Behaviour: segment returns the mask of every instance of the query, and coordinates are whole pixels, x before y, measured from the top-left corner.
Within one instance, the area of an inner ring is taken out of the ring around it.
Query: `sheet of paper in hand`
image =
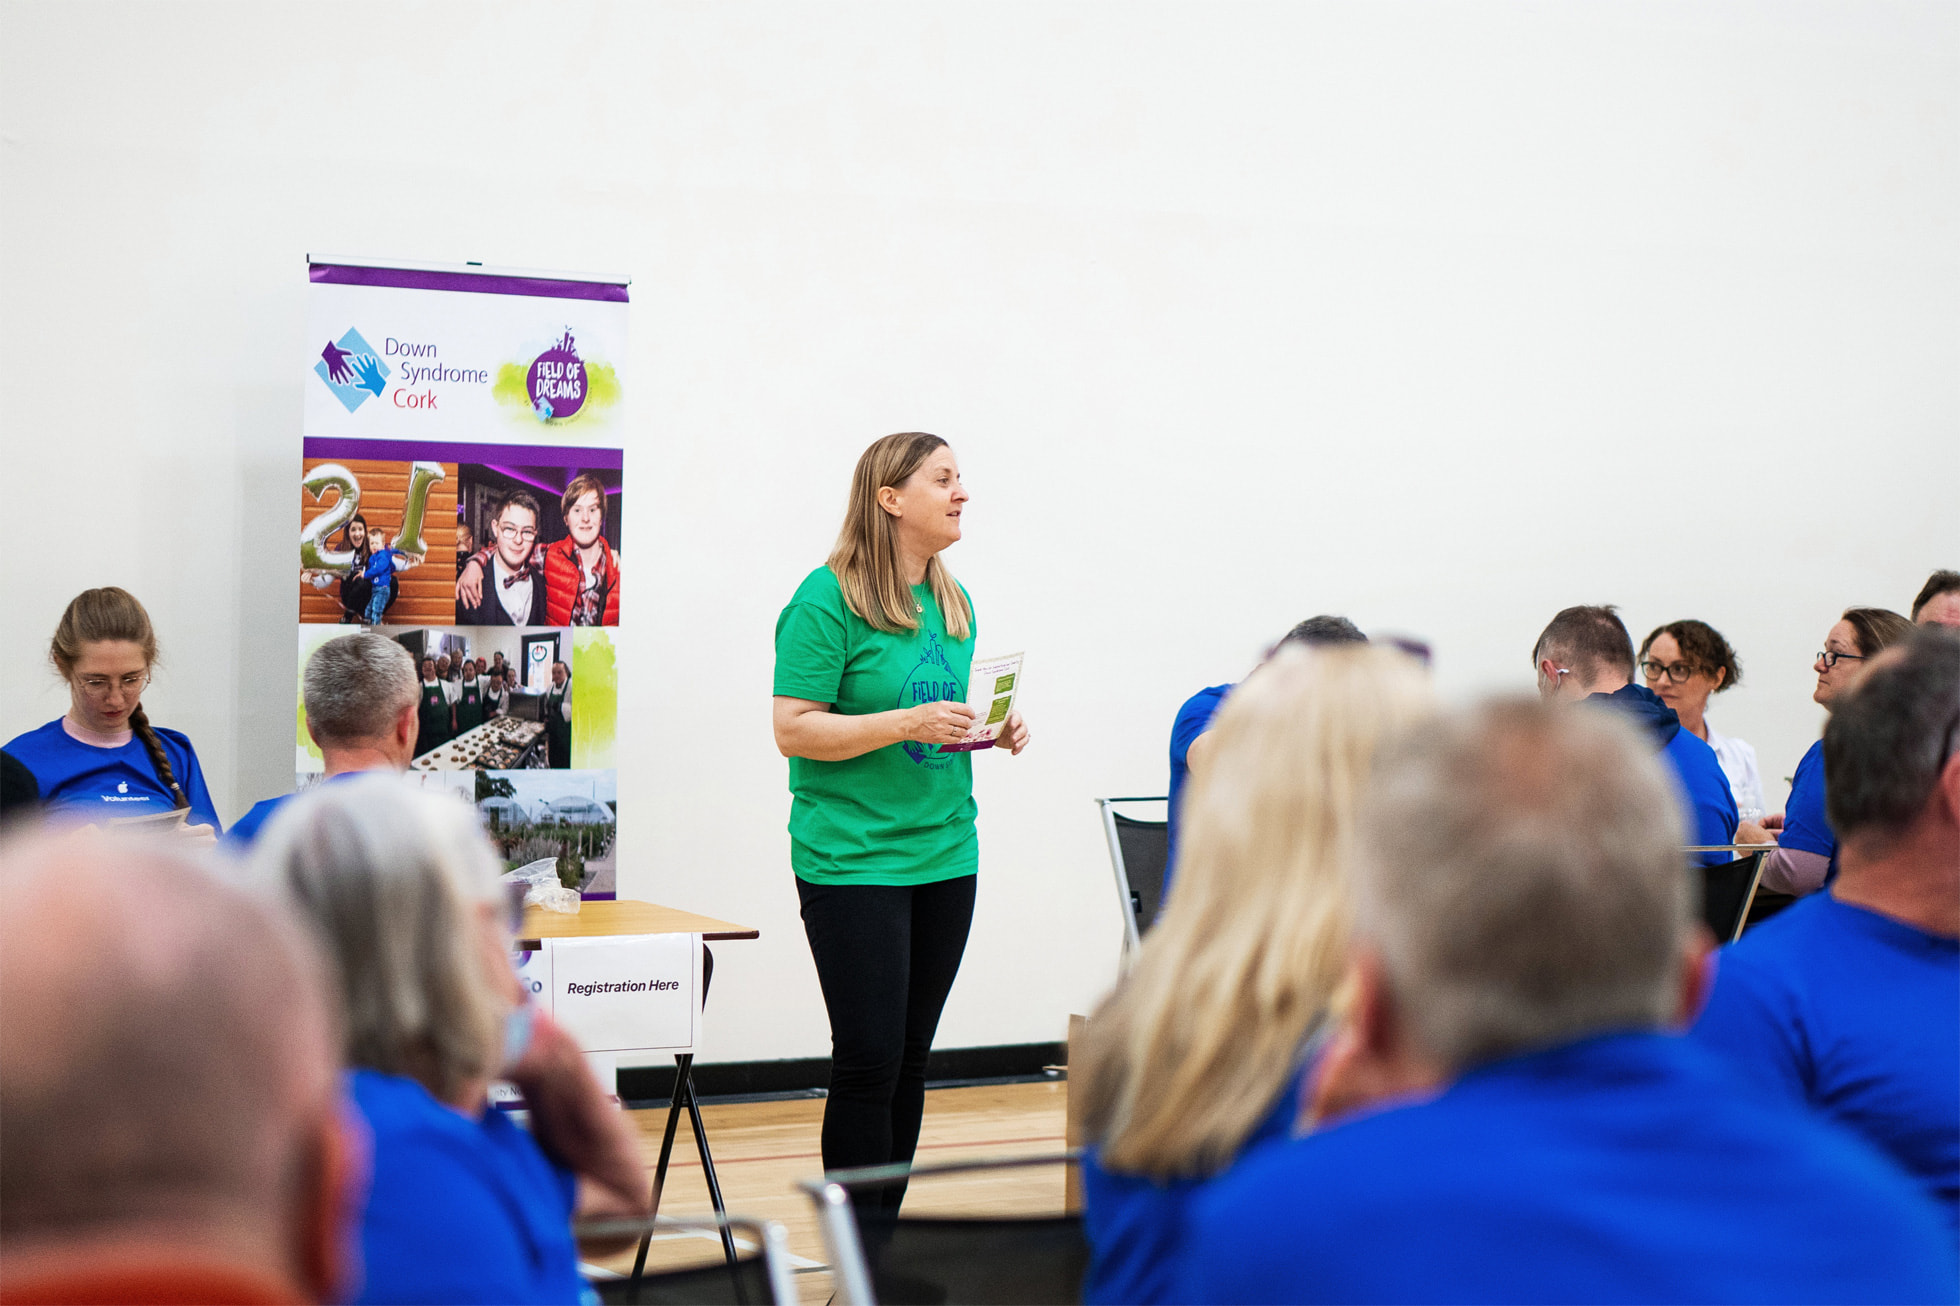
[[[975,659],[971,665],[967,703],[975,715],[975,725],[962,741],[941,747],[946,752],[969,751],[993,747],[1018,698],[1018,683],[1024,658],[1023,652],[987,659]]]

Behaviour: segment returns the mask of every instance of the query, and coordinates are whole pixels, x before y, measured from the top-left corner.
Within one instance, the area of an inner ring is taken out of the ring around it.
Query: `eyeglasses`
[[[118,678],[103,676],[84,676],[79,678],[77,683],[88,696],[98,699],[105,698],[118,689],[125,693],[138,694],[150,683],[152,673],[145,671],[138,673],[131,673]]]
[[[1694,668],[1684,662],[1669,665],[1653,659],[1640,663],[1640,669],[1644,677],[1649,681],[1657,681],[1664,675],[1670,683],[1677,684],[1685,683],[1694,673]]]
[[[503,524],[498,527],[498,533],[500,537],[508,541],[528,543],[535,541],[538,532],[532,527],[519,528],[509,524]]]
[[[1831,650],[1825,650],[1818,653],[1813,661],[1821,661],[1827,671],[1832,670],[1839,661],[1848,660],[1866,660],[1864,655],[1849,654]]]

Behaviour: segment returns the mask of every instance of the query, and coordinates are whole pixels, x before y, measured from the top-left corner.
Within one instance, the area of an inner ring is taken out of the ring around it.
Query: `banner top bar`
[[[625,286],[631,284],[631,278],[625,275],[569,272],[565,271],[488,265],[476,262],[454,263],[337,256],[308,253],[308,265],[327,265],[344,267],[511,277],[533,280],[571,281]]]

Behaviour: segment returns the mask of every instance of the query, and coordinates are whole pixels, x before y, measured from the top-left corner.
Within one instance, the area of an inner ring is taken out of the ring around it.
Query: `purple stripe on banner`
[[[344,458],[395,461],[429,460],[443,462],[529,466],[568,466],[620,470],[623,465],[623,449],[588,448],[425,441],[409,441],[308,437],[302,440],[304,458]]]
[[[327,264],[310,264],[310,281],[319,283],[614,302],[629,302],[628,287],[621,284],[520,277],[500,275]]]

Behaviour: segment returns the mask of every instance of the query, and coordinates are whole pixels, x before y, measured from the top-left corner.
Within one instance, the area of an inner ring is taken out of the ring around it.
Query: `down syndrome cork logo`
[[[383,393],[391,371],[357,330],[350,328],[339,340],[327,343],[312,370],[351,414],[370,398],[377,398]]]

